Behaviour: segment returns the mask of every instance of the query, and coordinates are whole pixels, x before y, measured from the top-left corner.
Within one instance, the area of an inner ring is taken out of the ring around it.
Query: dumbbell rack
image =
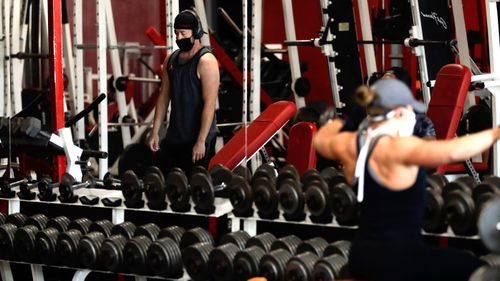
[[[118,224],[125,221],[125,212],[126,210],[172,214],[191,216],[212,217],[216,218],[232,213],[232,206],[228,199],[219,198],[215,198],[215,204],[216,208],[214,213],[209,215],[203,214],[199,214],[192,210],[188,212],[174,212],[169,207],[165,210],[151,210],[146,206],[142,208],[127,208],[123,203],[119,206],[115,207],[109,207],[104,205],[100,202],[95,205],[85,205],[79,202],[73,203],[63,203],[59,201],[41,201],[37,198],[32,200],[23,200],[16,197],[14,198],[0,198],[0,200],[8,200],[8,214],[16,213],[20,212],[20,208],[21,202],[37,203],[44,204],[53,204],[96,208],[111,209],[112,213],[112,224]],[[12,261],[0,260],[0,275],[3,281],[14,281],[10,264],[14,263],[31,265],[31,268],[33,281],[44,281],[43,266],[57,268],[74,269],[76,271],[71,281],[84,281],[87,276],[92,272],[116,274],[135,277],[135,281],[145,281],[149,278],[184,281],[190,280],[186,272],[181,279],[168,279],[156,276],[141,276],[133,274],[123,273],[118,273],[96,270],[71,268],[62,266],[58,266],[37,264],[18,261]],[[115,197],[124,200],[121,190],[111,190],[88,188],[74,190],[74,194],[80,196],[98,196],[99,198],[110,197]],[[239,220],[234,219],[230,222],[239,224]],[[12,191],[19,192],[18,188],[13,188]],[[57,187],[53,192],[58,195]],[[236,228],[232,226],[232,229]]]
[[[325,227],[335,229],[356,229],[359,227],[357,225],[353,226],[341,225],[336,222],[335,217],[331,223],[325,224],[315,223],[310,220],[309,216],[306,216],[306,219],[302,221],[295,221],[285,220],[281,212],[280,215],[277,219],[272,220],[268,219],[263,219],[255,215],[247,218],[243,217],[236,217],[232,212],[228,216],[232,221],[231,226],[233,232],[242,229],[252,236],[257,235],[257,226],[258,222],[267,222],[287,224],[308,225]],[[480,240],[479,235],[469,236],[465,236],[457,235],[453,233],[450,227],[448,227],[447,232],[438,234],[434,233],[429,233],[422,230],[422,235],[427,236],[450,238],[464,239],[469,240]],[[255,211],[257,209],[254,205]],[[306,209],[306,214],[308,213]]]

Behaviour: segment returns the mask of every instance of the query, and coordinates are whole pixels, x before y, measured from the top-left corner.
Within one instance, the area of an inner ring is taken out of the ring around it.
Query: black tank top
[[[364,197],[361,207],[359,226],[358,238],[372,240],[383,241],[420,240],[421,228],[423,217],[425,213],[426,199],[425,186],[426,188],[426,173],[424,169],[420,168],[415,182],[410,188],[400,191],[391,190],[387,187],[381,184],[374,173],[369,166],[369,159],[377,142],[382,137],[378,137],[373,141],[367,156],[365,170],[365,182]]]
[[[201,125],[201,119],[204,103],[203,99],[201,82],[197,75],[197,69],[198,63],[201,57],[210,51],[207,47],[202,47],[191,59],[183,64],[179,63],[179,49],[172,54],[167,63],[167,68],[170,84],[170,96],[171,108],[169,124],[166,137],[167,141],[173,143],[194,143],[198,137]],[[214,119],[210,128],[206,141],[209,142],[216,134],[216,119],[214,114]]]

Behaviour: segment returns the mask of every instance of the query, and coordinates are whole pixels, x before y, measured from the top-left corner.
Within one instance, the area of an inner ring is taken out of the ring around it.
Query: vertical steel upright
[[[282,1],[285,26],[286,36],[286,40],[291,41],[296,41],[296,36],[295,25],[293,9],[293,5],[291,0],[284,0]],[[291,73],[291,86],[294,85],[296,80],[302,76],[300,65],[299,55],[297,46],[287,46],[288,51],[289,61]],[[303,97],[299,97],[296,93],[293,86],[292,86],[292,90],[294,94],[294,98],[297,109],[305,106],[305,101]]]
[[[0,62],[0,116],[11,116],[6,112],[7,108],[7,100],[6,96],[7,92],[5,88],[5,82],[6,84],[4,73],[5,75],[5,69],[6,65],[5,60],[1,59]],[[5,0],[0,0],[0,32],[5,36]],[[5,37],[2,37],[4,40],[0,40],[0,59],[6,56],[5,49],[6,48]]]
[[[82,19],[83,15],[82,6],[82,0],[73,0],[73,40],[74,72],[73,70],[74,76],[73,81],[75,82],[74,86],[75,96],[75,110],[79,112],[84,109],[84,79],[83,50],[75,47],[77,45],[83,43],[83,25]],[[76,135],[78,139],[85,139],[84,124],[84,119],[82,119],[77,122],[76,127]]]
[[[54,131],[64,127],[64,89],[63,80],[62,57],[62,30],[61,7],[61,0],[48,0],[48,4],[49,42],[49,60],[50,82],[50,95],[52,118],[52,127]],[[52,179],[59,181],[66,168],[64,156],[56,155],[58,156],[53,156],[53,165],[55,172]]]
[[[106,95],[105,99],[98,105],[99,111],[99,150],[108,152],[108,112],[107,89],[107,58],[106,54],[107,46],[106,13],[106,0],[96,0],[97,38],[98,54],[97,52],[98,73],[99,77],[98,82],[98,93]],[[108,171],[108,159],[99,159],[99,178],[103,178],[105,173]]]
[[[103,0],[105,7],[104,9],[105,13],[105,23],[107,43],[110,46],[117,46],[117,41],[114,20],[112,9],[111,0]],[[112,68],[112,72],[115,79],[123,76],[123,73],[121,67],[119,51],[117,48],[110,48],[109,52],[110,54],[110,60]],[[119,118],[118,122],[122,122],[123,117],[128,114],[127,103],[124,91],[117,90],[116,91],[116,99],[118,107]],[[131,131],[129,126],[122,126],[121,130],[123,146],[124,148],[131,143]],[[103,72],[107,73],[106,68]]]
[[[245,150],[245,158],[243,162],[245,167],[248,158],[247,143],[248,143],[247,136],[248,108],[248,31],[248,0],[242,0],[242,28],[243,32],[242,43],[242,101],[242,118],[245,140],[244,144]]]
[[[428,72],[426,60],[425,50],[425,46],[417,46],[412,49],[417,57],[419,68],[420,78],[423,97],[424,103],[428,104],[430,100],[430,88],[426,85],[429,80],[428,77]],[[419,4],[419,0],[411,0],[410,2],[413,21],[413,25],[411,31],[411,37],[418,39],[423,39],[422,23],[421,22]]]
[[[262,0],[252,0],[251,25],[252,34],[251,34],[250,71],[250,81],[249,108],[248,108],[251,121],[255,120],[260,114],[261,92],[261,54],[262,32]],[[247,29],[243,29],[243,34],[247,33]]]
[[[328,65],[329,71],[329,76],[331,89],[332,99],[336,109],[342,109],[345,105],[341,101],[339,92],[343,89],[338,83],[337,75],[340,71],[335,64],[335,58],[338,54],[333,50],[333,46],[331,44],[327,44],[321,47],[323,52],[326,57]],[[324,11],[326,10],[331,3],[331,0],[321,0],[321,10],[323,25],[325,28],[329,23],[334,21],[334,19],[329,17]],[[334,35],[330,31],[325,40],[330,41],[334,39]],[[324,32],[326,30],[321,30]]]
[[[371,23],[369,11],[368,2],[367,0],[358,0],[358,5],[362,40],[373,41]],[[374,44],[364,44],[363,47],[366,64],[367,76],[369,76],[373,73],[377,72],[377,68],[375,55]]]
[[[4,57],[9,56],[11,52],[11,47],[10,42],[11,38],[10,31],[11,11],[10,6],[11,8],[11,0],[4,0],[2,9],[3,9],[2,17],[3,19],[3,38],[4,50]],[[4,74],[3,78],[4,82],[3,87],[5,99],[5,116],[12,116],[11,95],[11,86],[10,79],[11,65],[8,61],[4,61]]]

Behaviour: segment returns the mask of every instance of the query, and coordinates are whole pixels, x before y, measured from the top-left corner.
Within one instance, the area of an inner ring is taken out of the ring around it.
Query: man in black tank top
[[[177,45],[179,49],[167,57],[163,65],[162,85],[156,106],[153,128],[149,138],[149,145],[152,150],[161,152],[158,156],[158,165],[166,175],[173,167],[180,167],[189,177],[192,166],[199,165],[207,166],[215,151],[215,137],[216,133],[215,108],[219,85],[219,75],[218,62],[208,48],[202,46],[200,39],[204,33],[198,17],[193,11],[184,10],[175,19],[174,25]],[[159,135],[159,130],[164,120],[170,103],[171,108],[169,124],[166,136],[160,146]]]

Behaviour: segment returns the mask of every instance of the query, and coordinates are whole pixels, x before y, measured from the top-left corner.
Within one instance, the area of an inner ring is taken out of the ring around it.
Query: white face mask
[[[416,123],[416,116],[413,110],[403,109],[401,116],[395,120],[396,112],[393,110],[385,114],[384,119],[390,120],[378,128],[369,130],[369,134],[373,136],[381,134],[390,134],[396,129],[399,136],[404,137],[413,136],[414,127]]]
[[[413,110],[403,109],[403,113],[401,117],[398,119],[399,127],[399,136],[404,137],[412,136],[414,131],[414,129],[416,122],[416,115],[414,111]]]

